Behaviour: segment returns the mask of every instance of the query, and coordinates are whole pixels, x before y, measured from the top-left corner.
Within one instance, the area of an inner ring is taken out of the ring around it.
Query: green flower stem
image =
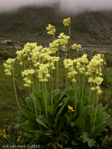
[[[65,48],[65,59],[67,59],[67,45]]]
[[[30,87],[29,86],[28,89],[30,95],[31,93]]]
[[[58,89],[58,78],[59,74],[58,74],[59,62],[57,60],[56,65],[56,89]],[[57,52],[57,58],[59,55],[58,50]]]
[[[92,132],[93,132],[95,125],[97,114],[97,109],[99,97],[99,95],[97,95],[96,105],[95,112],[94,120],[93,125]]]
[[[65,118],[69,111],[70,110],[68,110],[63,117],[59,125],[58,124],[58,128],[56,132],[56,136],[57,136],[63,126],[64,122],[64,118]]]
[[[35,108],[36,118],[38,118],[37,108],[36,103],[34,92],[34,86],[32,84],[32,88],[33,98],[34,106]]]
[[[83,105],[83,99],[84,93],[84,89],[85,77],[85,72],[83,78],[83,79],[82,92],[81,105],[81,109]]]
[[[90,84],[89,96],[89,100],[91,95],[91,94],[92,82]]]
[[[67,86],[67,69],[65,69],[65,86],[67,89],[68,84]]]
[[[71,51],[72,53],[71,46],[71,24],[68,28],[69,35],[70,37],[69,42],[70,40],[70,48],[69,53],[71,59],[72,57]]]
[[[77,59],[78,57],[78,50],[77,52]]]
[[[21,109],[17,96],[16,86],[14,78],[14,70],[12,71],[13,75],[13,83],[15,95],[17,104],[20,111],[21,111]]]
[[[38,117],[37,109],[36,102],[34,92],[33,93],[33,100],[35,109],[36,117],[37,119]]]
[[[37,75],[36,68],[35,70],[35,74],[36,82],[35,80],[36,84],[36,90],[38,88],[38,84]]]
[[[55,40],[55,32],[53,35],[53,40]]]
[[[44,85],[44,97],[45,107],[45,111],[47,117],[47,104],[46,91],[46,82]]]
[[[51,102],[52,108],[52,112],[54,112],[54,109],[53,106],[54,108],[53,103],[52,93],[53,89],[53,71],[51,70],[52,75],[51,82]]]
[[[77,76],[76,74],[76,78],[75,91],[75,117],[77,113]]]
[[[50,103],[52,107],[52,113],[53,111],[53,100],[52,96],[53,86],[53,80],[52,76],[53,78],[53,73],[52,69],[50,70],[51,74],[51,79],[49,83],[50,93]]]
[[[40,83],[38,79],[38,90],[40,93]]]

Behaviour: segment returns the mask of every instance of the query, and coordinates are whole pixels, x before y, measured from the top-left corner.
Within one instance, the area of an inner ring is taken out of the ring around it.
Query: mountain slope
[[[23,8],[16,12],[8,14],[0,14],[0,38],[1,40],[5,39],[18,40],[21,42],[33,41],[37,41],[39,44],[43,44],[50,41],[52,37],[49,37],[46,32],[46,26],[49,24],[55,25],[57,31],[56,36],[61,32],[65,32],[67,35],[67,28],[63,27],[63,26],[62,22],[64,18],[69,17],[69,16],[63,14],[58,13],[52,8],[39,8],[33,7],[31,8]],[[111,45],[112,43],[112,12],[85,12],[85,13],[74,16],[70,16],[71,17],[72,25],[72,40],[75,42],[87,45],[88,44],[98,44]],[[49,38],[49,40],[48,41],[48,36]]]

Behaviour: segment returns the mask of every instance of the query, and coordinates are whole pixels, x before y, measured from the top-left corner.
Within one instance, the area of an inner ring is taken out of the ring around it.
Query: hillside
[[[49,24],[55,25],[57,31],[56,36],[61,32],[66,32],[67,34],[67,28],[63,27],[62,20],[67,17],[70,17],[65,15],[57,13],[53,8],[38,8],[32,7],[34,8],[23,8],[16,12],[8,14],[0,14],[0,40],[9,39],[13,41],[27,42],[36,41],[40,44],[44,44],[44,43],[48,42],[49,35],[46,34],[46,26]],[[72,41],[83,44],[84,45],[90,45],[88,44],[95,45],[111,45],[112,43],[112,12],[84,12],[86,13],[74,16],[69,16],[71,17],[72,25]]]

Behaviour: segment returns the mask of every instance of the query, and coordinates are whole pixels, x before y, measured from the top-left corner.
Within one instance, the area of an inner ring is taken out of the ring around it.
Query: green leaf
[[[72,143],[73,146],[78,146],[79,144],[79,142],[75,139],[73,139],[71,143]]]
[[[52,116],[53,114],[53,110],[52,105],[48,105],[47,110]]]
[[[95,143],[95,140],[93,139],[88,139],[87,142],[89,147],[93,147]]]
[[[60,110],[59,110],[55,119],[55,125],[54,123],[56,129],[57,126],[58,118],[61,113],[63,110],[65,106],[66,105],[63,105]]]
[[[36,120],[38,124],[39,124],[48,129],[47,125],[41,120],[38,118]]]
[[[65,105],[69,105],[70,98],[69,97],[65,97],[64,99],[63,97],[63,104]]]
[[[85,127],[85,122],[83,118],[84,117],[79,117],[75,122],[75,124],[79,129],[80,130],[84,129]]]
[[[43,131],[39,130],[36,129],[38,128],[37,125],[34,123],[30,122],[26,123],[27,122],[23,123],[20,123],[20,127],[26,131],[28,132],[32,132],[37,133],[41,135],[43,134]]]
[[[107,126],[112,125],[112,118],[109,119],[101,123],[99,126],[95,127],[91,135],[91,137],[95,137],[99,135],[101,132],[105,132],[107,130],[106,127]]]
[[[27,119],[29,119],[35,121],[36,119],[36,115],[34,113],[27,110],[22,109],[21,112],[25,117]]]
[[[83,143],[86,143],[88,139],[88,135],[89,137],[88,132],[83,132],[81,136],[80,137],[83,141]]]
[[[41,112],[42,110],[43,98],[40,98],[37,92],[35,90],[34,94],[32,94],[33,101],[36,105],[37,110]]]
[[[66,91],[67,95],[70,97],[71,97],[75,95],[75,88],[68,88]]]
[[[66,118],[66,124],[69,125],[70,125],[71,121],[70,117],[67,113]]]
[[[30,111],[31,110],[33,112],[35,112],[34,104],[32,98],[30,97],[26,97],[26,99],[25,100],[27,105]]]
[[[75,125],[75,122],[71,122],[70,125],[72,127],[76,126]]]
[[[60,94],[60,90],[58,89],[54,90],[53,90],[51,94],[52,94],[52,97],[53,99],[57,97],[55,96],[58,96]]]
[[[94,146],[95,142],[95,140],[94,139],[90,139],[89,136],[88,132],[83,132],[81,136],[80,137],[83,141],[83,143],[86,143],[87,142],[89,147],[90,147]]]

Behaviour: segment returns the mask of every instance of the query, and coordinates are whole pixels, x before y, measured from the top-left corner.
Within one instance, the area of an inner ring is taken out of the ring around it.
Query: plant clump
[[[99,102],[99,98],[102,92],[101,87],[103,80],[102,69],[105,65],[104,55],[99,53],[94,56],[89,61],[87,53],[82,55],[83,56],[78,56],[81,46],[80,44],[71,44],[71,22],[70,18],[68,18],[63,20],[64,26],[68,28],[68,36],[61,32],[57,38],[55,36],[56,28],[50,24],[46,28],[48,32],[47,33],[53,36],[53,41],[48,46],[44,47],[35,43],[27,43],[22,50],[16,51],[16,59],[9,59],[4,63],[5,71],[4,69],[6,75],[11,76],[12,74],[13,81],[16,100],[19,108],[19,112],[18,123],[19,127],[24,130],[27,134],[27,143],[33,144],[35,143],[41,145],[41,148],[73,148],[78,147],[82,148],[93,147],[99,147],[97,146],[105,147],[107,143],[103,143],[103,140],[105,140],[105,132],[111,131],[112,119],[107,112],[105,107]],[[25,104],[21,104],[18,99],[17,94],[15,80],[15,69],[14,64],[17,63],[23,66],[23,71],[22,69],[21,75],[24,81],[24,85],[27,89],[29,93],[29,97],[26,97]],[[59,48],[63,48],[66,50],[61,57]],[[61,87],[59,87],[63,84],[62,90]],[[61,76],[64,74],[64,77]]]

